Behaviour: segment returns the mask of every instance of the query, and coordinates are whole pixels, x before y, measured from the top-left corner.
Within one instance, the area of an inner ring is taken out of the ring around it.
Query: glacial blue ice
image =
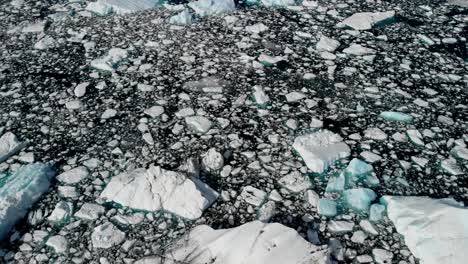
[[[55,175],[54,171],[49,165],[41,163],[33,163],[19,168],[16,172],[0,178],[0,240],[3,240],[18,221],[25,217],[31,207],[49,188],[50,182]]]
[[[108,15],[112,13],[120,15],[141,11],[149,9],[154,8],[161,5],[164,2],[160,0],[139,0],[135,1],[123,0],[97,0],[99,1],[89,3],[86,8],[86,10],[90,11],[96,14],[101,16]]]
[[[337,203],[333,200],[325,198],[321,198],[319,201],[318,206],[318,213],[321,215],[328,217],[332,217],[336,215],[337,213]]]
[[[385,206],[380,204],[372,204],[370,208],[369,219],[369,220],[373,222],[377,222],[381,221],[384,215],[385,210]]]
[[[192,22],[192,15],[188,10],[184,10],[182,11],[176,15],[170,17],[169,22],[171,24],[179,25],[181,26],[190,25]]]
[[[233,0],[197,0],[199,1],[194,1],[189,3],[188,6],[193,9],[196,13],[202,17],[212,15],[218,15],[223,13],[230,12],[235,10],[235,4]]]
[[[392,121],[407,123],[411,123],[413,121],[413,117],[410,115],[405,113],[399,112],[389,111],[385,111],[380,114],[380,118],[381,117],[387,120]]]
[[[354,189],[350,189],[343,192],[343,199],[345,207],[346,207],[355,211],[359,213],[365,213],[369,212],[369,209],[371,202],[375,200],[377,196],[376,195],[373,190],[366,188],[356,188]]]

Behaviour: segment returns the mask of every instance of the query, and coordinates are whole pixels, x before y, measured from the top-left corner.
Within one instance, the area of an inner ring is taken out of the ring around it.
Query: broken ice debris
[[[316,45],[316,50],[319,51],[325,51],[332,52],[336,50],[340,45],[340,42],[323,35],[320,39],[318,43]]]
[[[424,146],[423,136],[421,134],[418,130],[414,129],[410,130],[407,130],[406,133],[408,137],[411,142],[418,146]]]
[[[372,204],[370,208],[369,219],[370,221],[374,222],[378,222],[382,220],[383,219],[383,215],[385,211],[385,206],[380,204]]]
[[[375,26],[383,25],[389,23],[393,21],[395,15],[395,11],[388,11],[386,12],[376,12],[374,13],[370,12],[356,13],[342,21],[342,25],[343,24],[356,30],[368,30]]]
[[[318,213],[321,215],[328,217],[334,217],[337,213],[337,203],[333,200],[325,198],[321,198],[318,203]]]
[[[187,127],[194,131],[198,133],[202,133],[203,134],[209,131],[212,126],[212,122],[210,120],[203,116],[188,116],[190,117],[185,117],[185,121],[187,125]]]
[[[323,173],[331,165],[338,160],[350,156],[350,149],[346,143],[342,142],[342,138],[338,135],[326,130],[316,132],[297,137],[294,142],[293,147],[303,159],[309,169],[316,173]]]
[[[265,54],[261,54],[258,58],[258,59],[263,65],[268,66],[272,66],[276,64],[281,61],[285,60],[283,57],[279,56],[270,56]]]
[[[460,166],[457,163],[455,159],[451,158],[441,161],[440,165],[443,171],[447,172],[448,174],[456,176],[461,175],[465,174],[464,173]]]
[[[340,173],[339,176],[330,176],[326,188],[326,192],[340,192],[344,191],[345,187],[345,177],[344,173]]]
[[[13,226],[26,215],[31,206],[49,189],[50,182],[55,175],[55,173],[49,165],[40,163],[34,163],[19,168],[15,173],[6,175],[0,178],[0,240],[3,240]]]
[[[357,189],[353,189],[345,190],[343,193],[343,199],[346,207],[351,209],[359,213],[368,213],[371,202],[375,200],[377,196],[376,195],[371,189],[365,188],[355,188]]]
[[[387,215],[393,223],[398,233],[404,236],[406,244],[415,257],[419,258],[423,264],[458,263],[466,263],[468,243],[468,209],[451,198],[441,199],[434,199],[426,197],[383,196],[380,201],[387,206]]]
[[[106,249],[111,247],[117,245],[121,244],[125,239],[125,233],[121,231],[115,226],[111,223],[107,222],[94,228],[91,238],[92,244],[94,248],[102,248]]]
[[[298,193],[312,187],[312,185],[309,178],[301,173],[297,171],[293,171],[279,180],[278,183],[285,188],[294,193]]]
[[[234,228],[215,230],[206,225],[200,225],[191,230],[190,233],[183,237],[167,249],[165,255],[160,257],[146,257],[151,261],[142,263],[162,263],[163,259],[169,259],[176,262],[193,263],[214,263],[231,264],[253,264],[266,263],[270,264],[303,263],[325,264],[330,262],[328,250],[314,245],[308,242],[298,234],[295,230],[278,223],[264,223],[260,221],[253,221]]]
[[[161,0],[140,0],[136,1],[120,0],[99,0],[95,2],[91,2],[87,5],[86,10],[87,10],[101,16],[108,15],[114,13],[120,15],[127,14],[139,11],[141,11],[153,8],[157,6],[161,3]]]
[[[206,169],[211,172],[215,172],[218,171],[223,168],[224,164],[224,158],[222,154],[218,152],[215,148],[210,148],[204,156],[203,155],[202,163],[205,168]]]
[[[128,53],[126,50],[118,48],[111,48],[108,52],[107,54],[102,57],[95,59],[91,61],[91,67],[92,67],[99,70],[112,72],[116,70],[118,67],[120,63],[128,57]]]
[[[48,221],[55,223],[53,224],[62,225],[68,223],[73,213],[73,204],[69,202],[61,201],[56,204],[56,205],[50,216],[48,217]]]
[[[264,89],[260,86],[254,86],[253,89],[254,91],[253,96],[255,101],[259,106],[264,107],[270,102],[270,100],[269,96],[265,93]]]
[[[332,220],[328,223],[327,227],[328,229],[331,233],[343,233],[350,232],[352,231],[354,227],[354,223],[351,221],[338,221]]]
[[[57,45],[57,41],[56,43],[55,39],[50,36],[44,36],[44,37],[39,40],[39,41],[35,43],[34,48],[40,50],[44,50],[56,47]]]
[[[13,155],[17,154],[20,150],[26,146],[28,144],[25,142],[21,142],[17,139],[16,135],[10,132],[7,132],[0,137],[0,163],[6,160]]]
[[[276,209],[276,205],[274,201],[268,201],[264,203],[263,203],[257,211],[257,219],[263,222],[267,222],[275,215]]]
[[[193,1],[188,4],[189,7],[193,9],[196,13],[202,17],[207,16],[214,15],[218,15],[224,13],[230,12],[235,10],[235,4],[233,0],[199,0],[197,1]]]
[[[411,123],[413,119],[413,118],[411,115],[399,112],[387,111],[380,113],[380,117],[381,117],[387,120],[392,121],[408,123]]]
[[[373,49],[362,46],[363,45],[352,43],[349,47],[344,49],[343,52],[344,53],[352,55],[361,56],[370,54],[374,54],[376,51]]]
[[[61,182],[68,184],[75,184],[80,182],[89,176],[90,172],[87,168],[83,166],[79,166],[79,167],[74,168],[65,172],[64,172],[57,176],[57,179]]]
[[[457,159],[459,159],[467,161],[468,159],[468,148],[461,146],[455,146],[451,151],[452,156],[456,158]]]
[[[218,198],[218,193],[213,190],[206,184],[195,178],[191,178],[181,173],[165,170],[157,166],[151,165],[149,169],[137,169],[133,171],[121,173],[119,176],[113,177],[102,193],[101,197],[132,209],[148,211],[157,211],[162,209],[187,219],[196,219],[200,217],[203,211],[213,203]]]
[[[296,0],[261,0],[262,4],[266,6],[275,7],[291,6],[296,4],[295,1]]]
[[[268,27],[266,26],[262,23],[258,23],[250,26],[247,26],[245,27],[246,31],[251,33],[258,34],[260,33],[268,30]]]
[[[359,182],[365,182],[369,181],[374,183],[372,175],[373,169],[372,165],[360,160],[361,159],[354,158],[348,165],[344,172],[346,179],[346,186],[349,187],[353,187]]]
[[[169,23],[172,24],[183,26],[184,26],[192,24],[192,14],[187,10],[183,10],[178,14],[171,17],[170,16]]]

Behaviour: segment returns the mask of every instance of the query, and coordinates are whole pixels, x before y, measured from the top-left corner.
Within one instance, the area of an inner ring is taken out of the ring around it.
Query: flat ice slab
[[[316,173],[323,173],[331,165],[338,160],[350,156],[350,149],[346,143],[342,142],[342,138],[338,135],[326,130],[321,131],[297,137],[294,142],[293,147],[301,156],[309,169]]]
[[[137,169],[133,171],[120,174],[112,179],[101,194],[102,198],[115,202],[123,206],[138,210],[151,211],[156,211],[164,209],[181,217],[188,219],[196,219],[200,217],[203,211],[213,203],[218,197],[218,193],[211,189],[209,186],[197,179],[189,177],[181,173],[165,170],[157,166],[151,165],[149,169]]]
[[[395,226],[397,231],[405,237],[405,242],[415,257],[420,259],[421,264],[437,264],[444,263],[451,264],[466,263],[468,256],[468,208],[450,198],[444,199],[435,199],[424,197],[385,196],[381,198],[381,202],[387,204],[387,212],[388,216]]]
[[[1,177],[0,178],[0,240],[4,239],[14,225],[25,216],[30,208],[49,188],[51,179],[55,176],[55,174],[51,167],[45,164],[39,163],[33,163],[19,168],[15,173]]]
[[[192,264],[206,263],[221,264],[258,264],[262,263],[275,264],[325,264],[330,262],[328,251],[314,245],[308,242],[298,234],[295,230],[278,223],[265,224],[259,221],[253,221],[235,228],[228,229],[214,230],[210,227],[206,225],[197,226],[186,236],[181,239],[169,248],[166,252],[165,257],[176,262],[181,261]],[[160,263],[161,259],[157,257],[151,257],[153,261],[147,263]],[[141,260],[136,263],[146,263]]]

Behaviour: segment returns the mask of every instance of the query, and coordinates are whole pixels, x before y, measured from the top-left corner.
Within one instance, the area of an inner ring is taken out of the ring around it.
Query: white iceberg
[[[55,174],[49,165],[38,163],[37,163],[24,166],[18,169],[15,173],[1,177],[0,180],[0,240],[3,240],[14,225],[25,216],[32,205],[49,189],[50,183]]]
[[[181,173],[165,170],[157,166],[151,165],[148,170],[140,168],[130,172],[125,172],[115,177],[114,176],[99,197],[136,210],[153,211],[158,211],[162,209],[187,219],[196,219],[200,217],[203,211],[213,203],[218,197],[218,193],[213,190],[207,185],[198,179],[189,177]]]
[[[162,0],[139,0],[135,1],[123,0],[97,0],[99,1],[89,3],[86,8],[86,10],[90,11],[98,15],[104,16],[113,13],[120,15],[127,14],[154,8],[162,4]]]
[[[212,15],[218,15],[223,13],[230,12],[235,10],[235,4],[233,0],[197,0],[199,1],[194,1],[189,3],[188,6],[193,9],[196,13],[202,17]]]
[[[468,208],[450,198],[442,199],[434,199],[426,197],[383,196],[380,201],[387,205],[387,212],[388,216],[395,226],[397,231],[404,236],[406,244],[415,257],[419,258],[421,264],[431,264],[450,263],[452,264],[465,263],[468,258]]]
[[[346,143],[342,142],[342,137],[327,130],[323,130],[317,132],[300,136],[295,139],[293,146],[293,148],[297,151],[304,161],[309,169],[316,173],[323,173],[331,165],[338,160],[350,156],[350,149]]]
[[[293,229],[277,223],[266,224],[259,221],[253,221],[235,228],[228,229],[214,230],[210,227],[206,225],[197,226],[187,235],[183,237],[168,249],[163,257],[177,263],[181,262],[189,264],[211,263],[212,264],[258,264],[262,263],[275,264],[320,264],[331,263],[328,249],[316,246],[308,242],[303,238]],[[144,262],[145,258],[136,263],[163,263],[163,258],[157,257],[146,257],[152,261]]]

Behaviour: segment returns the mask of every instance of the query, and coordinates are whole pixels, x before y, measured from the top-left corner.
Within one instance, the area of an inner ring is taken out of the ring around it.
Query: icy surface
[[[91,236],[92,243],[94,248],[109,248],[113,246],[121,244],[124,241],[126,236],[124,232],[120,231],[116,226],[111,223],[107,222],[94,228],[94,230]]]
[[[101,194],[101,197],[127,207],[134,209],[148,211],[157,211],[163,209],[187,219],[196,219],[200,217],[204,209],[210,206],[217,198],[218,194],[207,185],[195,178],[191,178],[181,173],[165,170],[157,166],[151,165],[149,169],[137,169],[133,171],[123,173],[111,179],[109,183]]]
[[[424,197],[384,196],[380,200],[387,205],[387,212],[388,216],[395,226],[398,232],[404,236],[406,244],[414,255],[421,260],[421,264],[460,263],[465,263],[468,256],[467,247],[468,249],[468,209],[450,198],[444,199],[435,199]]]
[[[96,59],[91,61],[91,67],[104,71],[109,71],[111,72],[116,70],[122,60],[126,59],[128,55],[128,53],[126,50],[118,48],[113,48],[109,50],[107,54],[102,57]]]
[[[220,264],[257,264],[261,263],[278,264],[308,264],[312,263],[317,264],[324,264],[330,261],[328,251],[311,244],[305,240],[293,229],[277,223],[266,224],[259,221],[253,221],[235,228],[227,229],[214,230],[210,227],[205,225],[197,226],[186,236],[170,248],[165,255],[166,258],[191,264],[207,263]]]
[[[367,213],[369,210],[371,202],[377,198],[376,194],[371,189],[365,188],[358,188],[354,189],[344,190],[343,195],[344,201],[347,207],[360,213]]]
[[[99,1],[89,3],[86,8],[87,10],[92,12],[98,15],[107,15],[113,13],[120,15],[127,14],[139,11],[150,9],[155,7],[163,1],[159,0],[139,0],[135,1],[121,0],[97,0]]]
[[[0,137],[0,163],[8,159],[10,156],[14,155],[20,151],[20,150],[26,146],[26,142],[20,142],[14,134],[10,132],[7,132]]]
[[[328,169],[328,167],[338,160],[350,156],[350,149],[346,143],[342,142],[342,138],[338,135],[326,130],[321,131],[297,137],[294,142],[293,147],[301,156],[309,169],[316,173],[322,173]]]
[[[42,163],[36,163],[21,167],[18,171],[10,175],[7,175],[0,179],[0,240],[3,240],[13,226],[26,215],[31,206],[49,189],[50,183],[55,174],[50,166]]]
[[[189,3],[188,6],[193,9],[196,13],[202,17],[210,15],[216,15],[228,12],[234,11],[235,9],[235,5],[233,0],[197,0],[199,1],[194,1]]]
[[[291,192],[296,193],[303,191],[311,187],[312,187],[312,185],[309,178],[301,173],[297,171],[293,171],[295,172],[290,173],[279,180],[279,184],[280,184]]]
[[[192,23],[192,15],[188,10],[184,10],[179,13],[178,14],[171,17],[170,16],[169,23],[182,26],[189,25]]]
[[[394,121],[409,123],[410,123],[413,121],[413,117],[411,115],[399,112],[387,111],[380,113],[380,115],[381,117],[387,120]]]
[[[357,13],[345,19],[342,23],[349,27],[350,27],[356,30],[368,30],[377,25],[384,23],[393,19],[395,15],[395,11],[390,11],[386,12],[378,12],[374,13],[370,12]]]

